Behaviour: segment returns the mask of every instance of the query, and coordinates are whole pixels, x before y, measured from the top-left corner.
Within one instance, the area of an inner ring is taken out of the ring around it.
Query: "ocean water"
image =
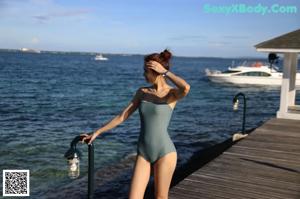
[[[0,51],[0,169],[30,169],[30,198],[42,198],[47,196],[49,190],[54,190],[75,182],[67,177],[67,163],[63,156],[73,138],[81,133],[93,131],[121,112],[128,104],[140,86],[150,86],[143,78],[143,55],[104,55],[110,59],[106,61],[94,61],[94,54],[84,53],[46,53],[36,54]],[[275,87],[240,87],[216,84],[208,81],[204,74],[205,68],[225,70],[233,61],[240,62],[246,59],[198,58],[173,57],[171,70],[177,75],[185,79],[191,86],[190,94],[178,102],[173,114],[169,129],[169,133],[177,149],[178,155],[178,165],[182,165],[197,151],[221,142],[230,137],[233,133],[241,130],[242,111],[232,112],[232,99],[236,93],[241,92],[245,93],[247,97],[247,117],[246,128],[250,129],[275,116],[279,106],[279,100],[280,90]],[[109,173],[109,168],[118,165],[119,171],[126,160],[135,155],[140,125],[138,110],[129,119],[117,127],[99,136],[95,142],[95,167],[97,171]],[[87,176],[87,147],[82,144],[78,144],[84,156],[81,162],[81,172],[80,179]],[[299,92],[297,92],[297,104],[300,100]],[[130,180],[127,175],[124,184]],[[110,175],[106,175],[106,180],[110,180]]]

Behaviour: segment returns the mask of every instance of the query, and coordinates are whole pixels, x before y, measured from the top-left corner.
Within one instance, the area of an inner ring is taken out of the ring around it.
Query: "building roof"
[[[300,29],[293,31],[280,36],[274,38],[255,45],[255,48],[258,50],[256,51],[267,52],[294,52],[299,53],[300,51]]]

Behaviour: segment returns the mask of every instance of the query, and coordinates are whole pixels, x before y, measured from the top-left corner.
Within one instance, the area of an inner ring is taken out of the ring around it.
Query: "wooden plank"
[[[262,148],[272,149],[276,150],[280,150],[289,152],[300,153],[299,145],[286,144],[282,143],[277,143],[265,142],[253,141],[250,139],[244,139],[243,142],[243,146],[253,147]]]
[[[299,121],[297,120],[287,120],[281,121],[281,119],[277,120],[279,119],[275,120],[270,120],[265,123],[261,126],[258,128],[260,128],[266,125],[284,126],[293,127],[299,127],[300,125],[299,126]]]
[[[229,180],[227,184],[230,186],[234,186],[229,182],[234,182],[238,180],[236,179],[230,179],[229,177],[228,181]],[[279,183],[279,187],[280,185],[281,184],[283,183],[282,182],[274,181],[272,182],[275,183]],[[202,189],[206,189],[207,188],[203,185],[199,186],[201,185],[198,186],[202,188]],[[186,180],[190,180],[191,176],[192,176],[197,174],[193,174],[187,178],[186,179]],[[243,179],[243,178],[242,174],[238,179]],[[244,185],[248,183],[247,182],[243,182],[246,183],[241,186],[247,187]],[[216,186],[218,185],[213,185],[209,184],[208,186]],[[216,176],[217,179],[220,179],[220,176]],[[297,190],[300,190],[296,188],[298,187],[295,187],[295,191],[294,192]],[[290,186],[291,184],[282,184],[284,185],[288,185]],[[234,176],[236,176],[231,174],[230,173],[231,177]],[[207,182],[207,179],[203,180],[206,182]],[[205,175],[207,175],[207,172],[205,172]],[[275,187],[276,190],[278,187]],[[256,191],[258,190],[256,189],[255,189]],[[226,171],[225,174],[227,173]],[[260,180],[262,179],[257,179]],[[292,188],[291,186],[290,188]],[[290,191],[292,191],[291,189]]]
[[[170,198],[194,198],[209,199],[213,198],[232,199],[300,199],[300,122],[295,120],[275,119],[275,118],[268,121],[245,138],[234,145],[212,161],[208,163],[190,175],[170,190]]]
[[[299,183],[299,173],[288,171],[290,170],[283,169],[280,167],[271,167],[268,165],[264,165],[256,164],[255,162],[247,161],[240,161],[238,162],[234,160],[230,160],[230,158],[211,162],[206,166],[201,168],[201,170],[197,170],[195,173],[201,172],[212,173],[217,173],[220,175],[226,175],[226,173],[233,176],[245,177],[248,176],[254,176],[270,178],[285,182]]]
[[[210,187],[200,187],[200,189],[192,189],[191,191],[189,187],[182,186],[180,183],[179,185],[171,189],[174,191],[176,191],[176,193],[180,193],[185,195],[186,197],[186,199],[189,199],[191,195],[193,198],[202,199],[238,199],[242,198],[240,196],[236,197],[235,195],[229,195],[218,191],[214,191],[210,190]],[[245,197],[242,199],[256,199],[258,198],[247,196],[249,197]]]
[[[256,129],[252,134],[256,134],[255,135],[258,133],[263,135],[266,132],[270,132],[271,130],[271,134],[275,136],[278,135],[278,136],[295,137],[299,139],[300,139],[299,135],[300,133],[298,132],[300,127],[291,127],[291,129],[287,129],[288,127],[283,126],[281,127],[286,129],[285,130],[279,129],[275,126],[272,125],[272,127],[260,128]]]
[[[300,163],[299,158],[295,159],[274,158],[270,157],[264,157],[258,154],[250,155],[238,153],[236,153],[229,151],[224,151],[222,155],[217,158],[212,162],[208,163],[218,162],[221,161],[227,163],[225,162],[234,163],[240,163],[244,161],[248,164],[251,163],[255,163],[255,165],[260,166],[274,166],[274,167],[278,166],[278,168],[287,167],[287,170],[292,169],[299,172],[300,169],[299,164]]]
[[[242,151],[242,149],[247,150],[249,149],[252,150],[254,149],[268,152],[281,153],[289,155],[289,154],[292,155],[298,155],[299,153],[292,152],[288,152],[283,150],[277,150],[266,148],[251,147],[235,144],[237,145],[235,145],[228,149],[229,150],[234,149],[238,149],[239,147]],[[298,159],[297,157],[296,159]]]
[[[247,155],[254,155],[252,156],[258,155],[263,158],[267,158],[268,157],[277,159],[290,160],[296,160],[296,161],[300,158],[300,154],[298,153],[281,151],[277,150],[267,149],[263,149],[255,147],[247,147],[240,145],[236,145],[238,146],[231,147],[231,148],[227,150],[227,152],[243,154]]]
[[[260,133],[266,135],[272,135],[270,136],[276,135],[280,135],[289,137],[293,137],[299,139],[300,137],[300,133],[296,132],[292,132],[286,131],[285,132],[273,130],[260,128],[260,129],[255,130],[252,134],[251,132],[251,135],[256,135],[256,133]]]
[[[273,164],[275,167],[275,164],[279,164],[280,167],[296,167],[296,171],[298,171],[297,168],[298,165],[299,167],[299,161],[298,161],[294,159],[290,159],[276,158],[265,156],[262,154],[258,156],[258,154],[248,154],[229,152],[224,152],[223,155],[235,156],[241,159],[246,159],[253,162],[271,166]],[[267,164],[264,164],[265,163]]]
[[[217,196],[213,194],[209,193],[206,191],[198,192],[194,193],[193,191],[190,191],[180,187],[174,187],[174,188],[170,190],[169,197],[169,198],[176,199],[176,198],[181,199],[190,199],[188,198],[195,199],[200,199],[198,198],[205,199],[214,199],[218,198],[223,199],[233,199],[231,198],[225,197],[218,195]]]
[[[251,182],[251,180],[244,181],[246,180],[237,180],[239,179],[232,180],[232,179],[221,176],[216,176],[203,174],[199,175],[197,174],[193,174],[186,179],[186,180],[182,182],[184,185],[185,181],[191,181],[196,185],[203,184],[207,184],[211,185],[212,184],[229,187],[234,187],[234,189],[239,190],[246,189],[246,192],[257,193],[258,189],[262,192],[266,193],[266,195],[277,195],[281,197],[280,195],[285,195],[293,197],[297,195],[295,190],[290,190],[286,189],[279,183],[277,183],[273,181],[273,184],[277,186],[275,187],[270,184],[262,183],[258,184],[253,182]],[[266,186],[261,186],[263,184]]]
[[[245,187],[241,188],[239,187],[237,188],[233,186],[228,186],[223,184],[207,182],[200,182],[198,183],[192,182],[188,180],[184,180],[177,186],[175,187],[180,188],[181,188],[192,193],[206,193],[212,195],[213,195],[217,198],[221,197],[230,198],[243,198],[246,196],[249,198],[256,198],[267,199],[271,198],[276,199],[282,199],[282,198],[272,195],[270,195],[263,193],[262,194],[257,192],[250,191]]]
[[[250,176],[244,175],[243,179],[241,176],[236,176],[232,177],[232,175],[223,175],[206,173],[201,172],[203,173],[195,173],[191,175],[187,178],[189,180],[195,178],[196,181],[198,177],[198,179],[201,180],[207,178],[214,178],[230,182],[235,181],[239,183],[248,183],[260,186],[272,187],[276,189],[282,189],[282,188],[288,191],[296,192],[300,190],[300,184],[287,182],[279,182],[275,180],[265,178],[261,177]]]
[[[300,136],[299,139],[295,139],[295,137],[291,137],[284,135],[279,135],[275,134],[271,135],[266,135],[262,133],[258,133],[260,132],[258,129],[257,134],[256,134],[252,136],[252,135],[248,137],[248,140],[255,141],[265,142],[274,143],[291,144],[296,145],[300,148],[299,142],[300,140]]]
[[[258,128],[275,128],[276,131],[276,128],[281,129],[283,127],[290,127],[291,129],[295,128],[293,129],[299,129],[300,125],[298,122],[290,122],[288,121],[285,123],[277,121],[271,121],[267,122],[260,127]]]
[[[273,118],[269,120],[264,124],[272,124],[286,126],[300,127],[299,121],[298,120],[282,119],[277,118]]]
[[[246,195],[255,197],[268,198],[271,196],[275,199],[276,198],[281,199],[285,196],[291,197],[295,197],[296,194],[291,194],[291,192],[280,192],[272,188],[261,187],[249,184],[250,183],[240,183],[233,181],[226,182],[222,181],[219,179],[213,179],[205,178],[207,179],[202,179],[202,181],[192,181],[191,179],[187,179],[183,181],[179,184],[179,187],[183,187],[189,190],[197,190],[203,188],[207,189],[206,190],[206,191],[210,190],[213,193],[222,193],[223,196],[229,196],[229,197],[233,195],[237,196],[241,198]]]
[[[243,146],[241,147],[246,147],[245,149],[241,148],[234,148],[234,147],[224,152],[218,157],[214,159],[216,161],[223,160],[228,158],[231,161],[239,161],[247,159],[245,160],[253,160],[254,163],[256,159],[260,162],[265,162],[272,163],[276,164],[276,163],[289,166],[288,165],[290,164],[292,166],[296,164],[296,165],[295,169],[299,171],[300,167],[296,166],[299,165],[300,161],[298,157],[297,158],[297,153],[289,152],[282,153],[282,154],[286,154],[286,156],[278,157],[276,157],[280,155],[275,155],[273,154],[274,157],[270,156],[269,157],[265,157],[265,153],[267,154],[272,152],[273,151],[277,151],[276,154],[281,154],[280,150],[267,149],[266,153],[263,149],[260,148],[256,149],[252,146]],[[262,153],[255,153],[256,151],[260,151]],[[292,157],[290,159],[286,158],[288,157]],[[253,150],[254,152],[249,151]],[[247,149],[249,150],[248,152]]]

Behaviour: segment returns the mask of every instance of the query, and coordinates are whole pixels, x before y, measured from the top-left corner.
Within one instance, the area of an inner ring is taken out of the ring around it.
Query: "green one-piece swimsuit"
[[[140,133],[139,137],[137,150],[137,154],[142,156],[151,163],[155,163],[158,159],[171,152],[176,152],[176,149],[172,141],[169,136],[168,132],[168,128],[170,120],[172,115],[173,109],[166,103],[155,103],[148,101],[141,100],[141,102],[139,106],[139,110],[141,125]]]

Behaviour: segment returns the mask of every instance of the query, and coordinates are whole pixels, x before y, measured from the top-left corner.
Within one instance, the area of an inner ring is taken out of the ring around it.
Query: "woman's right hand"
[[[98,134],[95,133],[95,132],[90,134],[87,134],[83,133],[85,134],[80,134],[81,137],[83,137],[81,140],[83,144],[85,142],[89,145],[95,140],[98,135]]]

